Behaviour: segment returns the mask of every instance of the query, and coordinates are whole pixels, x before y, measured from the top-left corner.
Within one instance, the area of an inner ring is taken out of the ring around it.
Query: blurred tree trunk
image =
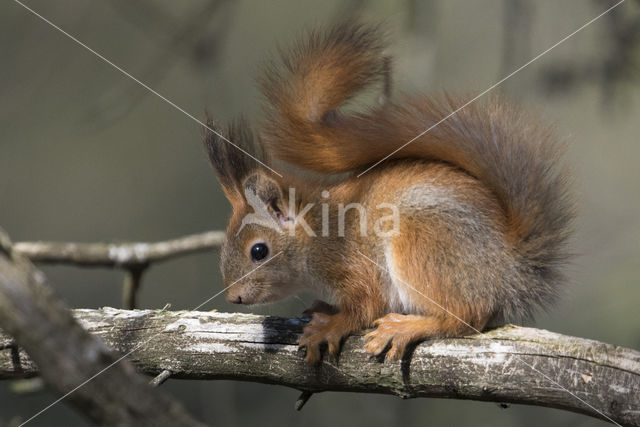
[[[200,425],[190,417],[179,403],[149,387],[145,378],[138,374],[131,363],[118,357],[97,336],[89,334],[54,295],[45,281],[44,275],[33,267],[28,260],[16,253],[12,253],[12,245],[0,229],[0,326],[8,334],[0,338],[0,358],[10,364],[12,373],[3,377],[25,377],[35,375],[35,366],[39,366],[39,372],[49,385],[63,396],[30,418],[27,422],[63,399],[74,405],[77,409],[95,422],[104,425],[161,425],[192,426]],[[17,349],[26,349],[29,356]]]

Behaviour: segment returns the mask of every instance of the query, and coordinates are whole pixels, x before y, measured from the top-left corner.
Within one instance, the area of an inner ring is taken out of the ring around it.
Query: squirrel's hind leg
[[[479,322],[468,323],[462,319],[452,315],[448,318],[441,316],[406,314],[390,313],[374,321],[375,329],[365,335],[365,350],[374,355],[378,356],[388,349],[385,359],[395,361],[400,360],[404,355],[408,347],[428,338],[439,337],[447,337],[465,335],[480,331],[485,325],[488,318]]]
[[[364,336],[367,341],[364,347],[366,351],[376,356],[381,354],[388,349],[386,358],[390,360],[400,360],[410,344],[423,340],[432,336],[437,330],[437,321],[433,316],[413,315],[409,315],[394,313],[390,313],[374,322],[375,329]]]
[[[496,274],[500,274],[500,266],[507,263],[491,227],[490,220],[485,213],[448,194],[441,194],[433,188],[426,188],[421,195],[424,208],[409,210],[401,220],[398,235],[391,239],[385,250],[388,276],[388,314],[375,321],[376,329],[365,336],[368,341],[365,350],[378,356],[388,350],[386,359],[395,360],[402,358],[408,346],[429,338],[442,337],[456,337],[480,332],[495,314],[496,302],[496,293],[492,283]],[[420,202],[420,197],[414,197],[414,201]]]

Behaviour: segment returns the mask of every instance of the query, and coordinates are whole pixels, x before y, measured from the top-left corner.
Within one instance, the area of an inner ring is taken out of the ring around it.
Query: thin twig
[[[171,240],[150,243],[140,242],[110,243],[81,243],[59,242],[18,242],[13,245],[13,250],[28,258],[33,262],[71,264],[90,267],[119,267],[129,269],[136,267],[143,267],[150,263],[162,261],[192,253],[208,251],[219,248],[224,240],[225,233],[221,231],[211,231],[203,233],[191,235]]]
[[[165,382],[171,375],[172,374],[170,370],[164,370],[149,382],[149,385],[153,387],[157,387]]]
[[[294,407],[296,411],[300,411],[311,397],[313,394],[313,392],[306,390],[308,391],[302,391],[302,392],[296,401]]]
[[[132,310],[137,308],[137,296],[140,288],[142,277],[147,265],[134,267],[127,270],[125,276],[123,286],[123,308]]]

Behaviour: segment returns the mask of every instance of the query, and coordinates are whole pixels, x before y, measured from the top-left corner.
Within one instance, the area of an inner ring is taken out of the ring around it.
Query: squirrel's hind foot
[[[482,330],[487,321],[484,316],[480,321],[468,322],[449,313],[446,317],[409,314],[390,313],[378,319],[373,324],[376,328],[364,336],[366,342],[364,349],[376,357],[387,351],[385,360],[396,361],[402,359],[408,348],[412,345],[429,338],[462,336]]]
[[[374,323],[375,329],[364,336],[367,341],[364,348],[368,352],[375,356],[378,356],[387,351],[385,360],[396,361],[401,360],[410,345],[429,338],[442,335],[442,323],[440,319],[431,316],[415,315],[411,314],[407,315],[395,313],[390,313],[378,319]]]

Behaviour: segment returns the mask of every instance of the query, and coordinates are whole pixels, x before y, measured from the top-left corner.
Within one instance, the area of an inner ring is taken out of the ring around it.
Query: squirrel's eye
[[[250,252],[252,260],[255,261],[260,261],[267,257],[269,253],[269,249],[267,245],[263,243],[257,243],[252,246],[252,247]]]

